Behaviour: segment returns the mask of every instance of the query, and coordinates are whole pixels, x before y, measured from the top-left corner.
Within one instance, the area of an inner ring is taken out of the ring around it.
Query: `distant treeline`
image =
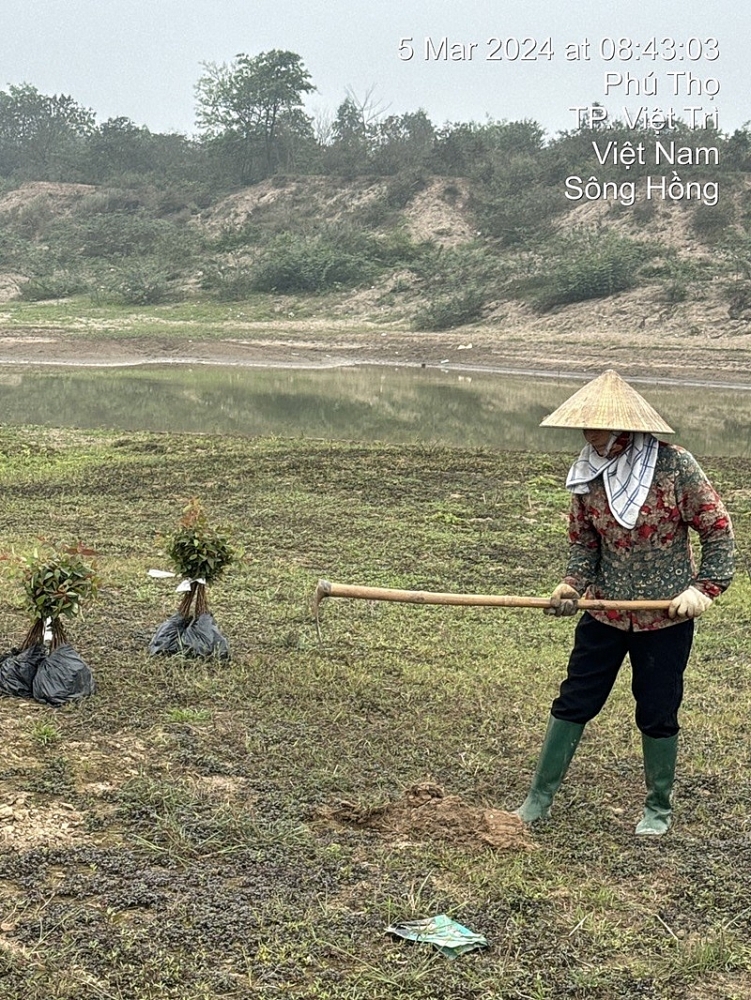
[[[94,185],[61,193],[57,200],[42,193],[6,202],[0,216],[0,270],[18,276],[22,298],[46,299],[88,294],[93,301],[145,305],[202,294],[222,300],[245,300],[257,293],[321,293],[383,282],[385,305],[406,310],[417,329],[442,329],[477,321],[505,300],[523,300],[540,310],[621,292],[639,285],[653,284],[669,310],[710,288],[726,296],[730,318],[751,319],[751,215],[746,192],[751,160],[751,131],[745,126],[728,135],[711,128],[693,129],[683,122],[657,133],[614,122],[607,128],[584,127],[550,137],[536,120],[433,123],[424,110],[391,115],[371,93],[347,93],[331,120],[307,115],[303,101],[314,85],[298,54],[274,50],[252,57],[240,54],[230,65],[206,64],[196,87],[196,135],[159,134],[122,116],[98,123],[95,113],[66,95],[44,95],[28,83],[0,91],[0,195],[30,181]],[[456,208],[471,234],[447,246],[440,240],[415,241],[406,228],[404,211],[431,183],[444,207]],[[228,217],[220,231],[193,223],[230,192],[264,181],[284,192],[235,221]],[[664,211],[676,213],[708,253],[691,256],[663,239]],[[597,200],[604,211],[575,216],[569,224],[565,213]],[[353,194],[334,209],[333,196],[349,184]]]
[[[729,136],[711,129],[691,129],[683,123],[661,134],[616,123],[608,129],[583,128],[547,137],[541,125],[534,120],[434,123],[424,110],[389,115],[371,91],[359,96],[349,91],[331,119],[310,117],[304,110],[304,99],[315,87],[298,54],[273,49],[253,57],[240,55],[229,65],[206,64],[196,87],[196,136],[155,132],[122,116],[98,124],[95,113],[67,95],[46,95],[27,83],[0,91],[0,177],[13,182],[32,180],[119,184],[149,180],[163,186],[183,181],[208,190],[255,183],[275,174],[319,174],[346,177],[432,174],[471,178],[498,195],[550,188],[570,174],[587,179],[596,170],[599,175],[631,177],[653,167],[655,138],[673,140],[680,146],[717,149],[715,172],[747,171],[751,165],[751,134],[746,126]],[[628,146],[638,150],[640,142],[646,150],[643,163],[629,161]]]

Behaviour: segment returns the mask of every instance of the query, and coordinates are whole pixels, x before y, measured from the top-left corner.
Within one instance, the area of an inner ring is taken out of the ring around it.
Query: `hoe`
[[[321,579],[318,583],[311,605],[319,638],[321,637],[319,615],[321,601],[330,597],[398,602],[416,604],[533,608],[544,609],[552,606],[549,598],[506,595],[481,595],[404,590],[340,584]],[[672,601],[666,599],[656,600],[601,600],[584,598],[579,600],[577,605],[580,610],[613,610],[620,611],[667,610]]]

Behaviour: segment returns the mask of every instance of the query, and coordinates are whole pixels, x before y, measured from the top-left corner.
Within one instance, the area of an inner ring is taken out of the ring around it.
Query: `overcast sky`
[[[0,89],[28,82],[44,93],[66,93],[95,112],[99,122],[122,115],[155,131],[195,132],[195,86],[205,62],[226,63],[242,52],[251,55],[274,48],[291,50],[300,55],[318,90],[306,102],[310,114],[330,119],[350,88],[361,97],[370,89],[390,114],[424,109],[433,122],[533,118],[551,134],[577,125],[570,107],[600,102],[621,118],[625,107],[633,116],[641,107],[671,109],[681,118],[685,107],[701,108],[696,117],[715,111],[720,129],[729,132],[751,119],[751,16],[747,0],[587,0],[555,6],[547,0],[223,0],[0,0]],[[400,60],[399,41],[412,38],[413,58]],[[623,37],[632,40],[619,53],[613,51]],[[645,93],[656,82],[657,95]],[[627,73],[634,78],[625,93]]]

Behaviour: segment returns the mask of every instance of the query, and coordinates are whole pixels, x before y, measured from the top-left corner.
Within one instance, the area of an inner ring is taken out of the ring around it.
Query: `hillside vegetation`
[[[744,204],[746,177],[730,177],[725,205],[712,210],[730,222],[719,228],[703,206],[646,204],[629,209],[606,202],[560,211],[542,220],[538,231],[509,245],[480,228],[487,219],[475,185],[465,179],[425,176],[393,204],[393,181],[365,178],[343,182],[327,177],[275,178],[218,198],[207,205],[165,209],[162,197],[154,189],[39,182],[26,183],[0,196],[0,280],[4,297],[38,301],[83,295],[91,304],[150,305],[198,298],[246,302],[259,292],[318,297],[318,308],[326,312],[326,293],[347,301],[348,314],[384,309],[418,329],[444,330],[471,322],[493,321],[506,306],[538,313],[575,303],[637,291],[665,315],[707,300],[742,333],[751,315],[751,238]]]
[[[614,123],[607,129],[581,128],[549,138],[535,121],[433,124],[424,111],[385,116],[367,100],[345,99],[329,129],[316,128],[299,103],[311,84],[298,56],[275,51],[253,58],[240,56],[232,67],[208,67],[198,86],[200,138],[154,134],[121,117],[97,126],[94,115],[68,98],[46,98],[29,85],[0,93],[0,295],[42,302],[80,296],[81,307],[111,305],[128,308],[199,300],[252,303],[267,295],[313,300],[317,315],[380,316],[415,331],[439,331],[471,324],[491,327],[554,313],[562,330],[570,316],[579,327],[626,314],[633,331],[658,323],[709,336],[746,334],[751,313],[751,212],[748,207],[751,133],[745,128],[730,135],[680,124],[659,134]],[[286,101],[269,108],[266,87],[273,72],[289,86]],[[654,157],[656,143],[678,155]],[[247,107],[234,107],[243,83]],[[642,150],[634,163],[624,154]]]

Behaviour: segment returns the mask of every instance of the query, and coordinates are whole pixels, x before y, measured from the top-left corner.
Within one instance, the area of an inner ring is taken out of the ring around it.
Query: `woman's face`
[[[606,454],[608,443],[613,432],[609,430],[604,430],[584,429],[583,434],[587,442],[597,451],[598,455],[603,456]]]

